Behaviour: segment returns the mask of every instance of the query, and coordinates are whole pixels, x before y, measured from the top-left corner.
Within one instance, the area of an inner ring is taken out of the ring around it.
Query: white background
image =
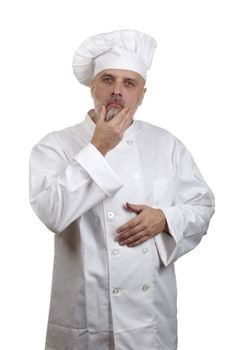
[[[135,117],[168,129],[184,142],[193,155],[205,178],[216,195],[216,213],[210,225],[209,233],[198,248],[177,262],[179,337],[179,350],[233,349],[232,330],[233,297],[232,278],[233,274],[232,233],[232,137],[233,47],[232,35],[233,31],[231,1],[200,0],[126,1],[94,1],[28,0],[14,1],[8,0],[0,4],[0,63],[1,163],[1,251],[0,255],[1,281],[0,314],[1,326],[0,349],[43,350],[44,344],[51,286],[53,255],[53,236],[35,216],[28,203],[28,161],[31,148],[45,134],[82,121],[86,112],[92,105],[88,89],[79,85],[72,73],[71,64],[74,51],[84,39],[93,34],[120,29],[135,29],[146,32],[156,38],[158,45],[152,67],[148,75],[148,91],[143,104]]]

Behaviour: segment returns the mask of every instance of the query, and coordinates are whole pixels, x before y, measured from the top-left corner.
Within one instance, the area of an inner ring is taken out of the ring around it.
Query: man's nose
[[[122,96],[122,90],[123,92],[122,85],[121,83],[115,83],[113,87],[112,95],[118,95]]]

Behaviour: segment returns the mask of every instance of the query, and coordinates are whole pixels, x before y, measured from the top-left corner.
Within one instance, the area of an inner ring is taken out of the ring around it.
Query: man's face
[[[135,72],[126,70],[116,69],[106,69],[97,74],[91,84],[91,94],[93,98],[95,109],[95,114],[98,116],[100,112],[102,105],[105,105],[108,113],[109,110],[113,108],[119,112],[124,106],[130,108],[132,115],[134,115],[138,107],[142,102],[146,89],[144,88],[145,84],[145,81],[142,76]]]

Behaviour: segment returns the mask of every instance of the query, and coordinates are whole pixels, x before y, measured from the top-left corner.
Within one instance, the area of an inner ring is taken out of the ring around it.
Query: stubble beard
[[[113,107],[108,110],[105,117],[105,121],[107,121],[107,122],[113,119],[116,115],[117,114],[121,111],[121,107],[120,106],[118,107]]]
[[[124,108],[125,104],[125,102],[120,95],[112,95],[107,98],[105,103],[106,109],[105,121],[107,122],[111,120]],[[98,99],[95,99],[95,116],[98,118],[101,112],[102,104],[99,103]],[[115,105],[111,106],[111,104],[118,104],[120,105]]]
[[[117,107],[119,106],[115,106],[113,107],[107,108],[107,111],[105,117],[105,121],[107,122],[113,119],[122,109],[122,107],[121,106]],[[101,107],[97,106],[99,107],[95,107],[95,116],[98,118],[100,115],[101,111]]]

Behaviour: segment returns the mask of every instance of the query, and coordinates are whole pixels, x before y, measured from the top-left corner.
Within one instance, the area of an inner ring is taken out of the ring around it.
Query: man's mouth
[[[110,107],[108,106],[113,107],[118,107],[123,108],[122,104],[121,104],[118,102],[111,102],[109,103],[108,103],[106,107]]]

